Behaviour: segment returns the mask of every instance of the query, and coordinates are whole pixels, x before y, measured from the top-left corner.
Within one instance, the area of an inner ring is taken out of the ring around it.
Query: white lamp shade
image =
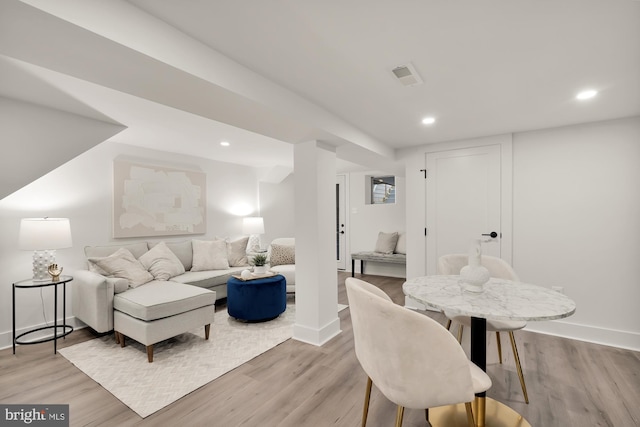
[[[21,220],[19,239],[19,247],[23,250],[44,250],[68,248],[72,246],[72,240],[70,228],[70,223],[68,218],[26,218]]]
[[[243,234],[250,234],[248,235],[257,234],[264,234],[264,222],[262,217],[244,217],[243,220]]]

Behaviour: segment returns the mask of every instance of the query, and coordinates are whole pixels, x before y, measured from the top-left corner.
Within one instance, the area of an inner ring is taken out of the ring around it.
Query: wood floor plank
[[[61,356],[53,354],[51,343],[18,347],[15,357],[8,348],[0,352],[0,403],[69,403],[71,426],[243,426],[247,427],[356,426],[360,424],[366,377],[355,357],[350,315],[347,309],[339,313],[342,333],[321,347],[289,340],[193,392],[144,420]],[[636,352],[524,331],[516,331],[516,337],[530,400],[528,406],[524,401],[508,339],[503,338],[503,364],[499,365],[493,333],[488,338],[487,370],[494,383],[487,395],[507,404],[520,413],[534,426],[555,427],[612,426],[632,427],[640,424],[640,353]],[[368,427],[393,426],[396,408],[373,386]],[[395,303],[404,304],[403,279],[363,275],[357,275],[386,291]],[[58,345],[63,348],[95,337],[88,329],[76,330]],[[404,427],[426,426],[423,410],[405,410]],[[338,302],[348,304],[343,282],[348,274],[340,272]],[[426,312],[432,317],[444,325],[446,319],[440,313]]]

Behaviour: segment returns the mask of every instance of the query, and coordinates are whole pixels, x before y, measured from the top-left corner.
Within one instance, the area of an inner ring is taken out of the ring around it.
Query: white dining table
[[[486,372],[486,320],[513,320],[538,321],[560,319],[572,315],[576,309],[575,302],[562,293],[541,286],[492,277],[484,286],[482,292],[472,292],[467,289],[460,276],[441,276],[437,275],[412,278],[403,283],[403,292],[409,297],[433,309],[445,311],[450,314],[471,316],[471,360]],[[477,427],[530,427],[529,423],[513,409],[493,399],[486,399],[486,393],[477,393],[474,405],[474,415]],[[433,426],[462,426],[466,424],[464,404],[430,410],[430,420]]]

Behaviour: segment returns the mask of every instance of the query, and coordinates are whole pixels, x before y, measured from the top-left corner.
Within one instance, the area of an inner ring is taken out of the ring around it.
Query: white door
[[[426,154],[427,177],[426,182],[426,224],[427,228],[426,245],[426,274],[435,274],[438,256],[454,253],[467,253],[472,239],[483,239],[487,241],[481,245],[483,254],[500,257],[501,221],[501,149],[499,145],[491,145],[471,148],[451,150]],[[491,233],[497,233],[496,237],[482,235]]]
[[[346,270],[346,224],[345,220],[346,214],[346,198],[345,194],[346,184],[346,175],[337,175],[336,180],[336,248],[337,268],[341,270]]]

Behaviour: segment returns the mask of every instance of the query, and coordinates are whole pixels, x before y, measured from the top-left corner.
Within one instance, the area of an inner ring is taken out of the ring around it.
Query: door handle
[[[481,235],[483,236],[488,236],[492,238],[496,238],[498,235],[498,233],[494,231],[490,232],[492,233],[484,234]]]
[[[345,231],[340,231],[340,234],[345,234]]]

